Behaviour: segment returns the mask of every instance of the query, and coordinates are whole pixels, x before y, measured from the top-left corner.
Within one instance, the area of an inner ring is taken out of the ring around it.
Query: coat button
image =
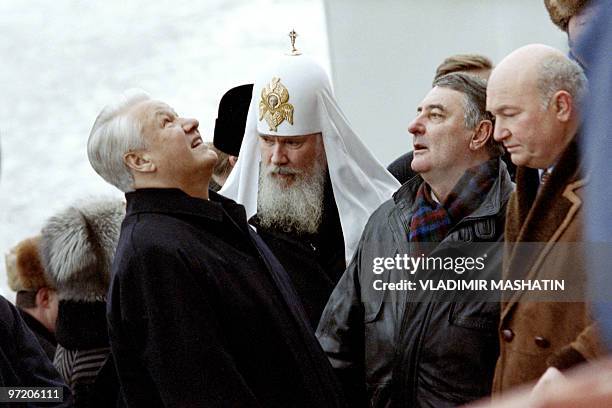
[[[513,340],[514,336],[514,332],[510,329],[505,329],[501,331],[502,339],[507,342],[511,342]]]
[[[542,348],[549,348],[550,346],[550,342],[546,339],[545,338],[540,336],[536,336],[534,339],[535,344],[539,347]]]

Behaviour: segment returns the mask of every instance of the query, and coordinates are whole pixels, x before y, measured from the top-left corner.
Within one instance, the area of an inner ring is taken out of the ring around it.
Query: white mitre
[[[390,198],[401,184],[384,168],[355,134],[335,100],[328,76],[321,66],[308,57],[292,55],[282,57],[264,70],[255,82],[244,135],[237,163],[220,193],[245,206],[247,219],[256,214],[257,208],[259,169],[261,158],[257,134],[266,134],[276,136],[295,136],[322,133],[330,178],[343,232],[347,266],[352,258],[366,223],[373,211]]]

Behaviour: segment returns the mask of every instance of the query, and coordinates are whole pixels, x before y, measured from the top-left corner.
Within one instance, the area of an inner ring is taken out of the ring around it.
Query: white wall
[[[405,129],[415,114],[416,106],[428,91],[437,65],[447,56],[458,53],[478,53],[486,55],[496,63],[511,51],[525,44],[536,42],[544,43],[566,51],[564,33],[557,29],[550,21],[542,0],[432,0],[428,1],[398,0],[325,0],[325,7],[333,80],[337,97],[341,106],[358,133],[385,166],[399,155],[412,149],[412,138]]]

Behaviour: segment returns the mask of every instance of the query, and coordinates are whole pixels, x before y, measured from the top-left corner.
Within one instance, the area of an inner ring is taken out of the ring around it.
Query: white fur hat
[[[40,251],[45,269],[57,288],[60,299],[91,301],[104,299],[110,283],[110,270],[119,237],[120,226],[125,214],[125,208],[121,200],[106,200],[84,201],[71,206],[50,218],[42,229]]]

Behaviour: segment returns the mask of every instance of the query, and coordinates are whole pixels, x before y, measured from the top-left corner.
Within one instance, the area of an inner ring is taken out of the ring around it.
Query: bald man
[[[580,115],[577,108],[586,90],[587,82],[581,67],[555,49],[542,45],[528,45],[513,52],[504,59],[492,73],[487,90],[487,109],[496,116],[494,139],[503,143],[517,167],[517,189],[509,201],[506,225],[506,255],[504,261],[504,278],[509,279],[553,279],[564,280],[566,289],[572,292],[574,302],[534,301],[533,293],[520,291],[505,299],[502,309],[500,328],[500,356],[497,364],[494,382],[494,392],[501,392],[516,385],[538,379],[550,366],[563,370],[601,355],[603,351],[585,300],[586,276],[583,255],[574,243],[583,241],[582,220],[582,194],[587,181],[581,166],[578,152]],[[513,243],[533,242],[528,249]]]

